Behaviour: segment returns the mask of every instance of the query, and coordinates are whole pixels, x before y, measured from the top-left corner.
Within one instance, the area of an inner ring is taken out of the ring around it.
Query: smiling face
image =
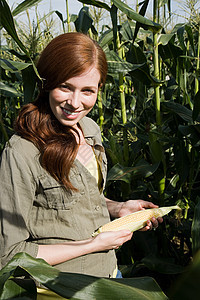
[[[93,107],[96,101],[97,97],[100,79],[100,72],[94,67],[83,74],[79,76],[72,77],[54,89],[50,91],[49,96],[49,101],[51,109],[53,113],[60,123],[66,126],[71,126],[75,128],[77,127],[77,123],[85,116],[86,116]]]

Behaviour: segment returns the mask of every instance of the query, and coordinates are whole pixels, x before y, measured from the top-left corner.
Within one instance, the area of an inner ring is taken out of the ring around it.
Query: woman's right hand
[[[128,230],[122,230],[118,231],[112,231],[100,233],[96,237],[92,237],[86,240],[66,242],[61,244],[38,245],[38,251],[37,258],[42,258],[51,265],[56,265],[62,263],[71,259],[79,257],[87,254],[115,249],[119,248],[122,244],[131,239],[133,233]]]
[[[118,231],[112,231],[104,232],[99,234],[95,237],[93,239],[93,244],[95,245],[96,251],[102,251],[114,249],[117,249],[123,244],[132,238],[133,233],[131,231],[127,230],[120,230]]]

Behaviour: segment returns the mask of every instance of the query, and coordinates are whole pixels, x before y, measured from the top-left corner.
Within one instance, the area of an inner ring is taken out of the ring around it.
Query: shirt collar
[[[83,117],[79,122],[80,125],[83,132],[83,134],[89,145],[90,144],[92,146],[97,146],[97,145],[102,147],[102,144],[100,132],[98,127],[96,123],[93,124],[94,121],[91,119],[87,117]]]

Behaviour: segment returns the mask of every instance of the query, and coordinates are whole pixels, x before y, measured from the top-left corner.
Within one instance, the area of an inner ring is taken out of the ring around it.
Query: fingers
[[[146,226],[139,231],[155,230],[158,228],[159,224],[163,222],[163,218],[161,217],[157,218],[157,220],[154,216],[151,220],[148,220]]]
[[[133,233],[128,230],[121,230],[119,231],[110,231],[101,233],[94,238],[95,241],[96,239],[98,249],[101,250],[117,249],[126,242],[132,238]]]
[[[130,240],[132,237],[133,233],[129,231],[125,230],[121,230],[117,232],[119,236],[119,237],[116,238],[116,245],[112,247],[114,248],[112,249],[117,249],[121,246],[126,242]]]
[[[159,206],[152,203],[152,202],[139,199],[140,200],[134,200],[137,201],[140,208],[140,209],[153,208],[158,208]]]
[[[162,217],[158,217],[157,219],[159,223],[162,223],[163,222],[163,218]]]
[[[150,222],[150,220],[148,221],[152,224],[149,224],[150,228],[156,230],[154,229],[158,228],[160,222],[161,224],[163,222],[163,218],[162,217],[158,217],[157,220],[154,216],[151,220]]]

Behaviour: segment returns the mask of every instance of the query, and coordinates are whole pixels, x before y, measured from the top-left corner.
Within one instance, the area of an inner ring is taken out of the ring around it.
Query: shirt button
[[[100,208],[100,206],[98,204],[95,208],[96,211],[97,209],[97,212]]]

